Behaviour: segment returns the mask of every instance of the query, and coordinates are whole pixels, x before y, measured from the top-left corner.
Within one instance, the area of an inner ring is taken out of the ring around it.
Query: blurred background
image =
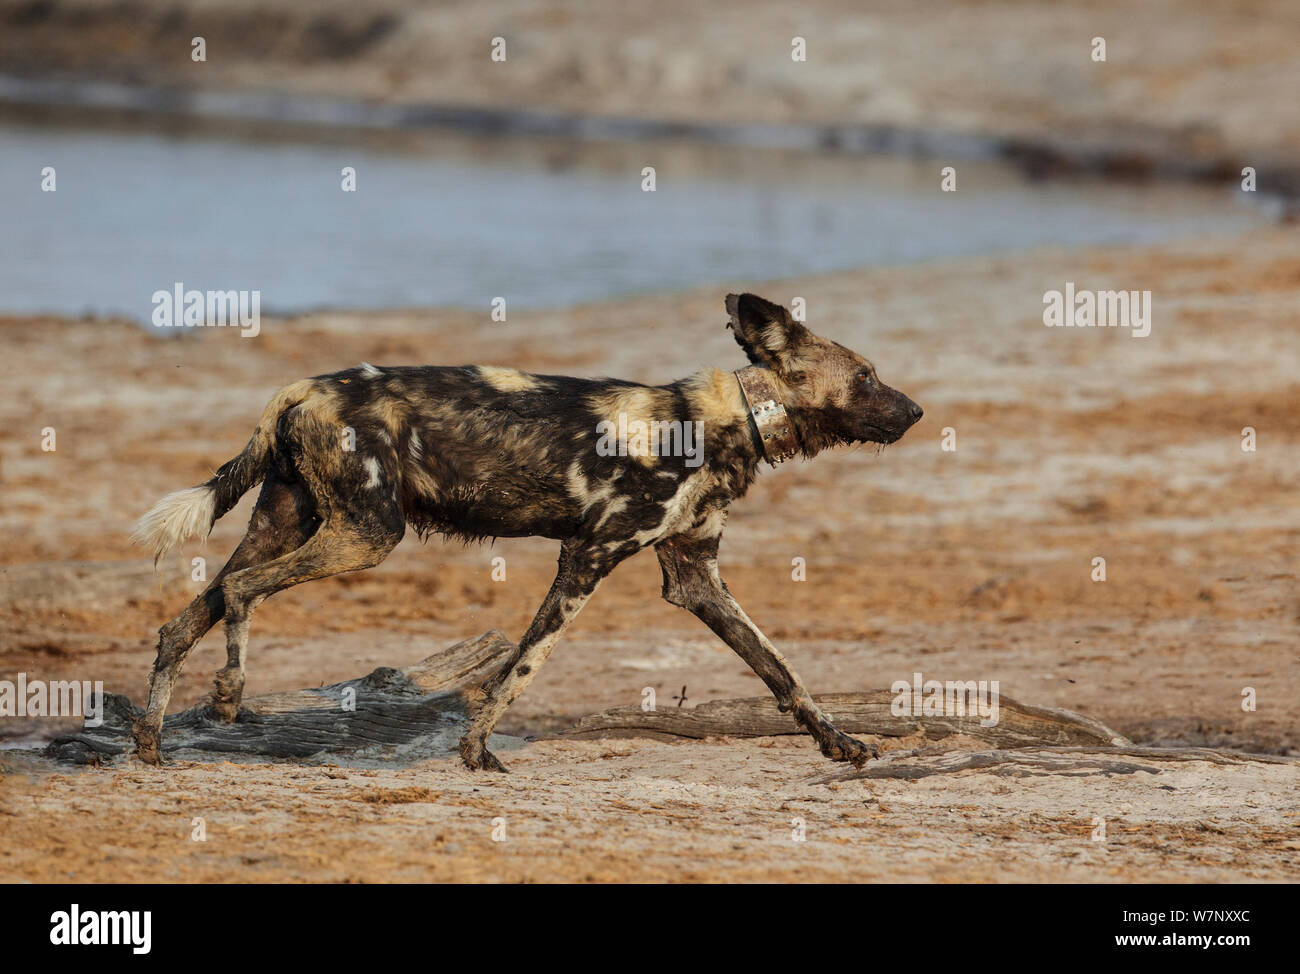
[[[148,317],[150,294],[178,280],[199,288],[261,289],[263,308],[288,314],[319,308],[481,307],[502,294],[518,309],[930,258],[1026,249],[1045,244],[1134,243],[1257,226],[1287,211],[1300,151],[1300,86],[1300,10],[1292,3],[840,2],[723,4],[706,13],[677,0],[642,9],[618,5],[500,0],[470,3],[162,0],[0,0],[0,208],[6,216],[0,263],[0,311]],[[30,194],[28,180],[48,166],[57,172],[58,194]],[[956,193],[937,193],[942,166],[961,167]],[[1259,195],[1240,193],[1240,170],[1249,164],[1259,172]],[[357,192],[341,192],[341,170],[355,168]],[[643,168],[655,169],[656,193],[641,192]]]

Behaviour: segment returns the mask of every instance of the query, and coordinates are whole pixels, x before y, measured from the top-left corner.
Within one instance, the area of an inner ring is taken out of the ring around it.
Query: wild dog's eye
[[[869,386],[873,384],[873,380],[871,376],[867,371],[863,370],[858,372],[855,377],[855,381],[860,385]]]

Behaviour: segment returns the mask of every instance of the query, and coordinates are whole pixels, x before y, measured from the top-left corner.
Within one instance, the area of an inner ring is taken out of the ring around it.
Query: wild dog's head
[[[862,356],[834,342],[819,337],[791,317],[786,308],[749,293],[727,295],[726,306],[736,340],[754,364],[771,370],[785,395],[785,405],[806,457],[834,445],[864,442],[887,444],[897,441],[922,415],[922,408],[905,395],[880,381],[872,364]]]

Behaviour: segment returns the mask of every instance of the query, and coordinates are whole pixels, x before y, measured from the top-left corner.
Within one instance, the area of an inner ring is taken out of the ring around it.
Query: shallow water
[[[75,129],[0,124],[0,312],[121,315],[148,321],[153,293],[183,282],[187,289],[260,290],[263,313],[336,308],[451,306],[483,308],[502,295],[512,308],[559,306],[629,294],[758,281],[875,264],[1032,248],[1040,245],[1154,241],[1209,231],[1232,232],[1265,222],[1262,214],[1236,202],[1233,193],[1180,184],[1026,183],[1011,169],[985,163],[958,162],[958,192],[939,192],[941,161],[886,160],[684,144],[579,145],[543,140],[432,135],[399,143],[300,142],[169,135],[142,129]],[[357,169],[357,193],[340,191],[342,167]],[[57,171],[57,192],[41,192],[41,171],[49,165]],[[656,167],[656,192],[642,191],[642,167]]]

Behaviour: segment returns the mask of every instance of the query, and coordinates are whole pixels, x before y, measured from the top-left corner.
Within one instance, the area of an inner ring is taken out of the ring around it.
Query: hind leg
[[[314,530],[314,503],[300,484],[286,482],[271,474],[264,483],[246,535],[221,571],[181,614],[160,628],[157,654],[150,677],[146,713],[134,726],[135,754],[143,760],[156,765],[160,760],[160,735],[164,715],[181,668],[194,646],[225,614],[225,601],[222,586],[226,576],[250,566],[269,561],[300,546]],[[233,671],[228,657],[227,668],[218,674],[214,706],[220,716],[234,718],[243,684],[242,664]]]
[[[221,584],[225,609],[224,619],[227,641],[227,671],[238,666],[238,684],[242,686],[242,666],[247,653],[249,624],[253,610],[270,595],[303,582],[376,566],[392,551],[404,534],[404,521],[396,504],[392,503],[379,510],[363,512],[361,516],[342,514],[332,515],[298,548],[268,562],[230,573]]]
[[[277,480],[272,490],[263,489],[250,521],[250,530],[244,541],[251,542],[246,558],[236,565],[234,556],[214,581],[221,596],[220,618],[225,616],[225,598],[221,588],[225,578],[236,571],[273,560],[298,548],[309,538],[315,529],[316,505],[301,484],[287,485]],[[216,673],[210,707],[213,716],[225,722],[232,722],[237,716],[245,681],[245,657],[239,652],[232,653],[228,639],[226,666]]]

